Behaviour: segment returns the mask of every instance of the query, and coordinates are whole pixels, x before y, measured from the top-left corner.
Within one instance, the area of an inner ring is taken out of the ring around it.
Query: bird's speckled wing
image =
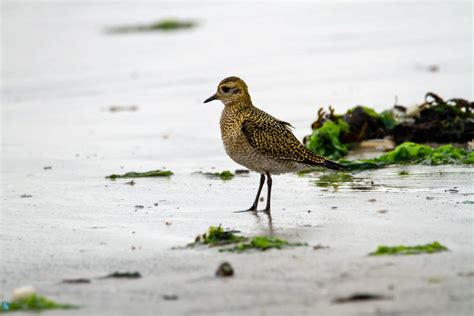
[[[292,160],[298,162],[310,165],[317,165],[326,163],[326,159],[313,153],[301,144],[289,129],[290,124],[277,119],[260,110],[253,115],[246,118],[242,124],[241,130],[248,140],[250,145],[258,150],[262,153],[275,158]]]

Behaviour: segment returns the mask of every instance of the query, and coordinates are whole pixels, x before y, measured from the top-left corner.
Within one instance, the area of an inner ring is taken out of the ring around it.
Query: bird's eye
[[[230,90],[230,88],[225,86],[223,88],[222,86],[222,90],[224,93],[228,93]]]

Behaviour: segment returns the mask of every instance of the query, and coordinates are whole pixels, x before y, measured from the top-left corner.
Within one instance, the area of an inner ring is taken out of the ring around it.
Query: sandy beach
[[[272,216],[233,213],[250,206],[258,185],[258,174],[252,173],[226,181],[204,177],[200,172],[242,169],[227,157],[220,140],[219,121],[222,104],[201,102],[215,92],[218,81],[232,74],[246,79],[255,104],[278,118],[291,122],[299,139],[309,134],[319,106],[333,105],[339,113],[361,103],[382,111],[395,103],[410,105],[421,102],[426,92],[433,91],[446,98],[461,97],[472,101],[472,3],[283,3],[265,4],[204,2],[198,6],[191,2],[107,2],[43,3],[4,1],[2,5],[2,110],[0,258],[0,300],[7,301],[16,287],[33,284],[39,293],[60,302],[80,305],[80,309],[45,311],[44,315],[395,315],[470,315],[474,307],[473,232],[474,168],[466,166],[406,166],[354,173],[348,182],[322,183],[320,172],[302,176],[290,174],[274,177]],[[188,244],[214,224],[250,235],[273,235],[309,246],[240,254],[220,252],[214,248],[172,249]],[[107,27],[153,21],[170,17],[195,20],[196,28],[168,33],[107,34]],[[379,245],[418,245],[435,241],[447,246],[450,251],[429,255],[368,257]],[[104,178],[109,174],[164,169],[175,172],[170,178],[139,178],[130,186],[127,179],[111,180]],[[360,292],[383,294],[384,300],[338,304],[335,299]],[[143,277],[131,280],[99,279],[115,271],[138,271]],[[236,270],[233,278],[215,278],[216,269],[225,260]],[[64,284],[62,279],[90,278],[90,284]],[[136,106],[136,111],[110,111],[111,106]],[[440,67],[436,72],[427,70],[431,64]],[[408,170],[409,176],[399,175],[400,170]],[[329,248],[314,249],[318,244]]]

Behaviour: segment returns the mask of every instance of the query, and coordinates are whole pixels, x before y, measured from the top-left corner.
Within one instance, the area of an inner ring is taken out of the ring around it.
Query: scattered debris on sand
[[[250,172],[250,170],[246,169],[236,169],[235,172],[236,175],[240,175],[249,174]]]
[[[398,245],[396,246],[388,246],[382,245],[378,246],[376,251],[369,254],[371,256],[396,255],[403,255],[424,254],[422,253],[430,254],[449,250],[447,247],[440,244],[440,243],[436,241],[430,244],[411,246]]]
[[[136,105],[113,105],[109,107],[108,110],[113,113],[120,112],[135,112],[139,110],[139,107]]]
[[[116,26],[108,28],[106,32],[113,34],[123,34],[141,32],[155,32],[159,31],[166,32],[187,29],[194,28],[197,24],[193,21],[187,20],[167,19],[147,24],[126,25],[120,26]]]
[[[168,177],[174,174],[172,173],[174,172],[167,170],[152,170],[154,171],[142,172],[129,172],[122,175],[115,174],[109,175],[111,176],[106,176],[107,179],[116,180],[114,179],[125,178],[131,178],[152,177]]]
[[[313,246],[313,250],[318,250],[327,249],[331,248],[329,246],[321,245],[322,244],[318,244]]]
[[[334,303],[344,303],[363,302],[377,300],[383,300],[390,299],[390,297],[385,295],[370,293],[365,293],[360,292],[362,293],[355,293],[350,295],[346,297],[340,297],[333,300]]]
[[[142,277],[140,273],[135,271],[136,272],[114,272],[108,275],[101,277],[101,279],[111,278],[128,279],[137,279]]]
[[[91,283],[91,280],[87,278],[73,278],[71,279],[64,279],[63,278],[62,283],[71,284],[84,284]]]

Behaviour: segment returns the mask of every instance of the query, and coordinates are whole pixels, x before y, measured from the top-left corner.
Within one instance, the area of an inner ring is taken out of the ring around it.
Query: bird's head
[[[219,100],[226,105],[235,104],[235,103],[240,104],[251,104],[251,102],[246,83],[241,79],[237,77],[232,76],[225,79],[220,82],[217,89],[216,93],[203,102],[206,103],[215,100]]]

